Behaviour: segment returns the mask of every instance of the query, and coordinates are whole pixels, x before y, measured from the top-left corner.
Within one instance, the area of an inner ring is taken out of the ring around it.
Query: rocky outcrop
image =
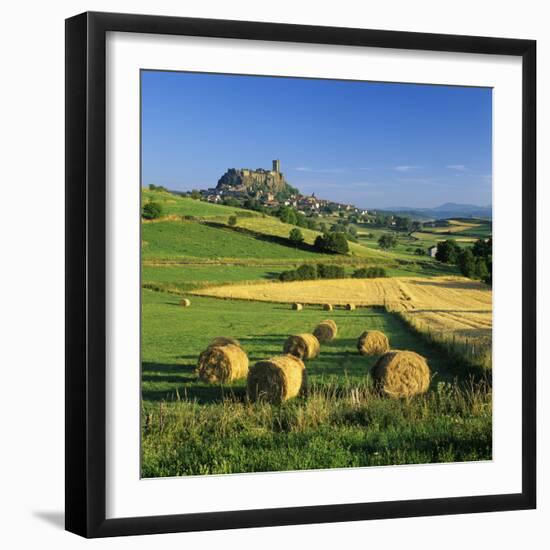
[[[261,169],[261,168],[255,170],[230,168],[218,181],[216,189],[221,190],[231,189],[233,191],[239,191],[249,193],[254,193],[259,192],[270,193],[274,195],[291,193],[295,190],[287,183],[282,173],[278,171]]]

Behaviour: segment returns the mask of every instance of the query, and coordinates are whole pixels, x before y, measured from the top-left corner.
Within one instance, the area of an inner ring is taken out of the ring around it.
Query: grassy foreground
[[[380,309],[324,312],[319,308],[308,308],[299,312],[291,311],[287,305],[193,297],[191,308],[178,307],[179,296],[143,290],[142,379],[142,476],[151,477],[380,465],[491,459],[491,391],[487,384],[470,382],[448,356],[416,336],[399,317]],[[326,317],[334,318],[339,328],[338,338],[322,347],[320,358],[307,363],[311,391],[307,399],[297,399],[280,406],[247,403],[243,380],[226,387],[207,385],[197,380],[194,371],[198,354],[214,336],[225,335],[239,338],[252,362],[280,353],[284,339],[290,333],[308,331]],[[383,330],[389,337],[393,348],[414,350],[427,357],[434,376],[431,393],[408,402],[384,400],[372,392],[369,371],[375,359],[358,356],[355,346],[357,336],[367,328]]]
[[[277,406],[256,403],[252,404],[233,396],[211,405],[201,405],[194,401],[183,400],[146,407],[143,413],[142,476],[149,477],[314,469],[485,460],[491,458],[491,393],[481,386],[468,389],[442,382],[435,391],[409,402],[389,400],[375,396],[366,384],[343,391],[335,387],[314,388],[307,400],[299,399]]]

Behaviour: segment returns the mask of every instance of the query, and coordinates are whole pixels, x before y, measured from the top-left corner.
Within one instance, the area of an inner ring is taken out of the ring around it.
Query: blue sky
[[[195,73],[142,71],[142,183],[162,185],[175,190],[215,187],[218,179],[229,167],[270,168],[272,159],[279,158],[287,181],[302,192],[367,208],[379,208],[396,206],[433,207],[448,202],[488,205],[492,203],[491,185],[492,163],[492,93],[491,89],[292,78],[220,75]]]

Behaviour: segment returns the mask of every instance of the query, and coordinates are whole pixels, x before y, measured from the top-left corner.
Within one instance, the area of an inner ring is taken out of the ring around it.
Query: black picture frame
[[[267,23],[89,12],[66,19],[66,530],[87,537],[98,537],[332,522],[529,509],[536,507],[536,145],[536,41],[526,40]],[[106,440],[106,360],[106,206],[105,143],[106,35],[107,31],[195,36],[323,44],[506,55],[521,57],[523,66],[522,179],[523,220],[522,269],[523,277],[522,300],[522,489],[521,493],[451,498],[301,507],[106,519]]]

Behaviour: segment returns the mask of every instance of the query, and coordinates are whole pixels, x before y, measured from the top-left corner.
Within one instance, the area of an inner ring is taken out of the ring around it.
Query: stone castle
[[[280,170],[280,160],[272,160],[272,170],[260,168],[253,170],[245,168],[241,169],[229,168],[218,181],[216,190],[230,189],[235,192],[254,192],[263,191],[275,194],[287,191],[288,185],[283,174]]]

